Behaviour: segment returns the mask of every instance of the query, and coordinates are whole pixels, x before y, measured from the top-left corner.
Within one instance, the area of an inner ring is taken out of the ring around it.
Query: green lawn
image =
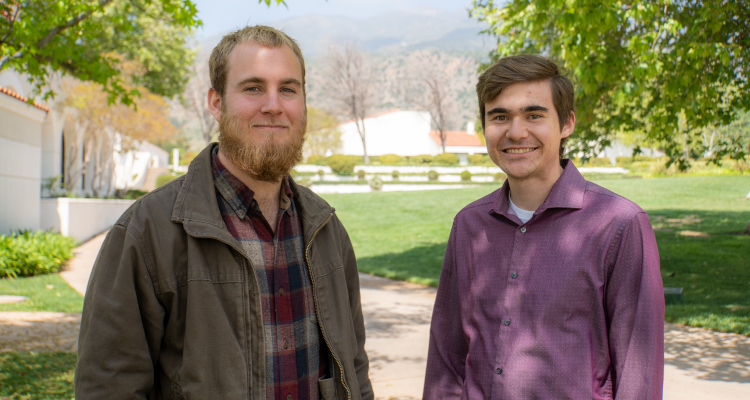
[[[750,188],[750,176],[700,176],[650,179],[622,179],[596,180],[599,184],[636,202],[649,213],[657,229],[656,235],[661,257],[661,265],[665,286],[684,287],[684,302],[666,307],[667,321],[750,335],[750,236],[739,234],[750,220],[750,201],[743,200]],[[352,239],[361,271],[391,278],[436,286],[453,217],[465,205],[492,191],[495,187],[483,186],[475,189],[357,194],[330,194],[324,196],[337,210]]]
[[[20,278],[10,278],[0,279],[0,294],[7,295],[18,295],[28,297],[25,301],[18,303],[0,304],[0,311],[47,311],[81,313],[83,305],[83,297],[68,285],[57,273]]]
[[[74,399],[73,380],[77,356],[73,353],[60,353],[9,352],[11,353],[0,353],[0,395],[2,399],[30,399]]]

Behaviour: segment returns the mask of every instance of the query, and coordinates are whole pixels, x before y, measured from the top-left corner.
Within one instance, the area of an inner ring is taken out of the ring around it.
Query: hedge
[[[450,153],[443,153],[434,157],[434,162],[439,165],[448,166],[457,166],[459,163],[459,159],[457,155]]]
[[[72,250],[76,244],[75,239],[48,231],[39,231],[33,232],[25,230],[19,232],[15,232],[10,235],[0,235],[0,278],[32,276],[42,274],[46,274],[60,271],[63,264],[73,256]]]

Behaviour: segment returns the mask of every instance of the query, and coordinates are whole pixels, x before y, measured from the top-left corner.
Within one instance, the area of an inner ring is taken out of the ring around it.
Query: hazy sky
[[[258,0],[193,0],[197,5],[199,15],[204,25],[197,33],[197,37],[207,37],[251,24],[266,23],[272,21],[309,14],[332,15],[340,15],[355,18],[363,18],[391,11],[407,11],[426,7],[447,10],[467,9],[471,0],[318,0],[286,0],[287,7],[276,5],[274,0],[271,7],[258,3]]]

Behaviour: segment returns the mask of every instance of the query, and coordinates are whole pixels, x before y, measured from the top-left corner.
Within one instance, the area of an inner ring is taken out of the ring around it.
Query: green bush
[[[318,170],[317,174],[319,175],[319,179],[322,181],[324,179],[325,175],[325,171],[323,169],[319,169],[321,170]]]
[[[464,171],[462,171],[460,175],[462,181],[471,181],[471,179],[472,175],[470,171],[466,170]]]
[[[450,153],[443,153],[434,157],[434,162],[439,165],[448,166],[457,166],[459,163],[459,159],[457,155]]]
[[[393,170],[391,174],[393,180],[398,180],[400,176],[400,172],[397,170]]]
[[[366,172],[365,171],[360,169],[361,170],[358,170],[356,174],[358,179],[360,180],[364,180],[366,176]]]
[[[507,175],[506,174],[502,172],[499,172],[494,175],[494,180],[499,182],[500,181],[504,181],[507,179]]]
[[[386,154],[379,157],[379,162],[384,165],[391,165],[391,166],[404,164],[405,160],[405,157],[393,154]]]
[[[129,189],[125,194],[123,198],[123,199],[130,200],[136,200],[140,198],[144,195],[148,193],[148,191],[139,190],[135,189]]]
[[[356,164],[356,157],[341,155],[332,155],[326,159],[328,165],[332,170],[335,174],[345,176],[350,176],[354,174],[354,168]]]
[[[439,175],[436,171],[432,170],[431,169],[428,173],[428,179],[431,181],[437,181],[439,177]]]
[[[376,175],[368,182],[370,187],[374,191],[378,191],[382,190],[384,184],[381,178],[380,177]]]
[[[182,175],[184,174],[168,173],[166,174],[160,175],[156,180],[156,186],[157,188],[169,182]]]
[[[59,271],[64,262],[73,257],[72,251],[76,243],[74,239],[49,231],[39,231],[33,232],[25,230],[6,235],[0,235],[0,278],[8,277],[31,276],[50,273]]]
[[[306,163],[312,165],[326,165],[326,159],[324,156],[316,155],[312,155],[307,158]]]
[[[484,158],[485,156],[481,154],[474,154],[472,155],[468,155],[467,158],[470,165],[481,165],[485,162]]]
[[[433,163],[435,158],[431,155],[423,154],[422,155],[418,155],[410,158],[411,161],[417,164],[426,164],[428,165]]]

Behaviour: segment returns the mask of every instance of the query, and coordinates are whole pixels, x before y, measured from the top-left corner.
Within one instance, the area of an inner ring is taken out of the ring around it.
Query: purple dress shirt
[[[498,190],[466,207],[455,217],[444,261],[432,320],[424,399],[662,399],[664,350],[663,339],[664,301],[657,246],[648,215],[633,202],[585,180],[571,162],[562,160],[564,171],[544,202],[526,224],[509,212],[508,182]]]

